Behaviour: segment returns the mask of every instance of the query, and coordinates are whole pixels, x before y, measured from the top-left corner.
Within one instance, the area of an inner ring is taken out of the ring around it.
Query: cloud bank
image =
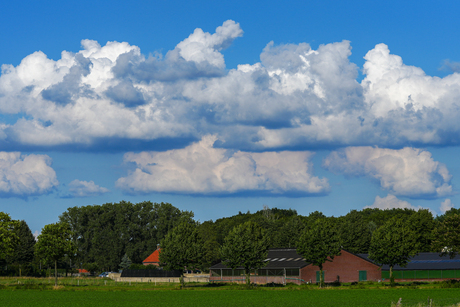
[[[452,193],[452,187],[450,184],[451,176],[445,165],[432,159],[431,153],[419,149],[409,148],[404,148],[400,150],[385,149],[370,147],[349,147],[341,150],[332,152],[323,162],[323,167],[335,173],[341,173],[348,176],[365,176],[377,181],[383,189],[387,190],[394,195],[411,197],[412,198],[422,198],[443,197]]]
[[[0,197],[24,197],[47,194],[59,185],[55,172],[51,166],[51,158],[46,155],[22,155],[18,152],[0,152]]]
[[[182,149],[156,152],[127,153],[124,157],[125,162],[135,163],[135,170],[131,172],[125,177],[120,178],[116,183],[117,187],[129,193],[143,193],[158,192],[200,194],[231,194],[248,191],[266,192],[272,195],[288,195],[293,193],[297,195],[321,195],[328,192],[330,188],[327,179],[321,179],[312,175],[312,166],[309,160],[313,154],[309,152],[270,152],[258,153],[226,150],[212,147],[217,136],[206,136],[200,141]]]
[[[97,185],[92,181],[81,181],[76,179],[69,183],[69,189],[70,197],[84,197],[97,196],[106,193],[110,192],[107,188],[101,187]]]
[[[82,40],[82,50],[76,53],[63,51],[61,58],[55,62],[39,51],[25,57],[18,66],[3,64],[0,79],[0,113],[18,116],[14,123],[0,123],[0,149],[9,151],[21,148],[56,148],[67,147],[97,150],[126,142],[138,150],[145,150],[145,143],[156,142],[170,145],[173,140],[199,140],[210,133],[217,136],[220,147],[242,151],[305,150],[320,148],[372,145],[396,148],[436,145],[457,145],[460,141],[460,127],[458,102],[460,98],[460,76],[449,61],[453,73],[443,78],[427,76],[419,67],[405,65],[401,57],[390,53],[388,46],[379,43],[365,55],[364,79],[358,83],[358,67],[348,59],[351,54],[350,42],[344,41],[321,45],[315,51],[306,43],[279,45],[269,42],[260,55],[260,62],[251,64],[242,63],[235,69],[227,69],[222,51],[244,34],[238,23],[228,19],[211,34],[198,29],[165,54],[143,55],[138,47],[125,42],[109,42],[102,46],[96,41]]]

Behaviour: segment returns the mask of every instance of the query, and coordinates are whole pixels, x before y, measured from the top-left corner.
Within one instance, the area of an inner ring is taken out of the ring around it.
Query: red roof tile
[[[159,262],[159,254],[161,250],[161,248],[154,251],[154,252],[143,261],[143,263],[148,263]]]
[[[79,271],[78,269],[79,273],[91,273],[85,269],[79,269]]]

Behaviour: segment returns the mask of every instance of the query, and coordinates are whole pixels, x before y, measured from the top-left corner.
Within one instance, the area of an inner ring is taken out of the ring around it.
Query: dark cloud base
[[[183,148],[192,143],[198,141],[198,139],[191,136],[186,137],[168,138],[160,138],[153,140],[145,140],[121,138],[97,138],[88,144],[77,144],[79,143],[69,144],[44,146],[42,145],[29,145],[10,140],[0,142],[0,151],[42,152],[47,152],[51,151],[66,152],[111,153],[124,153],[128,151],[164,151]]]

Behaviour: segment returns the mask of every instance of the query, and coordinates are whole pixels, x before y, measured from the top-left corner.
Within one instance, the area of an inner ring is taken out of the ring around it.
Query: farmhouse
[[[319,282],[319,267],[315,266],[305,261],[302,256],[298,255],[295,249],[269,249],[266,264],[263,268],[257,270],[251,274],[251,283],[288,283],[290,282],[299,284],[306,283],[314,283]],[[343,249],[340,256],[335,256],[332,262],[328,261],[323,265],[323,274],[325,282],[333,282],[338,280],[341,282],[349,282],[371,280],[375,281],[381,279],[381,274],[380,267],[366,258],[356,255]],[[245,282],[245,273],[243,268],[238,268],[233,270],[222,263],[218,263],[210,268],[210,281],[237,282]]]

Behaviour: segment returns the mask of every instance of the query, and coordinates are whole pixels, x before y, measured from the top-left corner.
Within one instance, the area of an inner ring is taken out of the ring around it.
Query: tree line
[[[201,236],[204,224],[188,223],[184,222],[170,231],[162,242],[165,250],[160,253],[160,262],[168,269],[198,268],[203,266],[207,251],[203,242],[214,241],[217,253],[224,264],[233,269],[243,268],[246,276],[246,282],[250,283],[250,273],[264,266],[269,247],[295,247],[298,254],[302,255],[307,263],[311,263],[319,268],[320,286],[323,285],[323,266],[327,261],[331,261],[345,249],[354,253],[366,253],[372,261],[380,265],[388,265],[390,269],[390,283],[394,285],[393,269],[395,265],[405,266],[412,257],[421,252],[437,252],[442,256],[454,257],[460,250],[459,232],[460,228],[460,216],[458,210],[453,210],[445,215],[435,219],[429,210],[394,209],[390,210],[368,209],[360,211],[352,211],[344,217],[326,217],[317,211],[306,217],[299,216],[290,210],[285,211],[265,209],[252,215],[250,213],[209,223],[208,227],[215,227],[214,238]],[[232,220],[237,222],[224,238],[222,244],[218,245],[220,230],[225,229],[232,224]],[[273,232],[278,227],[286,231],[281,233]],[[187,244],[182,244],[185,237]],[[285,242],[279,240],[285,238]]]
[[[427,210],[392,209],[388,210],[373,209],[353,210],[341,217],[327,217],[317,210],[304,217],[291,209],[265,208],[254,213],[249,212],[201,223],[195,221],[193,212],[181,210],[168,203],[143,202],[134,204],[129,202],[122,202],[69,208],[59,216],[59,225],[64,225],[72,245],[61,257],[46,257],[46,248],[39,252],[32,233],[25,222],[14,221],[5,213],[0,214],[0,267],[14,267],[19,274],[28,266],[48,265],[64,267],[86,268],[92,271],[118,271],[125,255],[134,264],[139,264],[161,244],[162,250],[160,256],[166,268],[176,269],[182,267],[206,269],[223,259],[230,265],[239,262],[228,257],[247,246],[242,245],[258,242],[260,249],[296,247],[299,253],[306,255],[315,254],[311,248],[325,244],[331,252],[326,258],[333,257],[338,246],[353,253],[369,253],[383,264],[393,265],[405,262],[399,259],[396,264],[375,255],[394,249],[384,248],[377,242],[391,241],[390,246],[396,247],[400,243],[407,247],[406,258],[419,252],[443,252],[453,256],[458,252],[460,224],[459,209],[453,209],[440,216],[435,217]],[[392,239],[390,234],[399,234],[403,239]],[[241,233],[249,226],[249,234]],[[327,232],[322,231],[319,227],[326,227]],[[316,241],[308,240],[316,237]]]

